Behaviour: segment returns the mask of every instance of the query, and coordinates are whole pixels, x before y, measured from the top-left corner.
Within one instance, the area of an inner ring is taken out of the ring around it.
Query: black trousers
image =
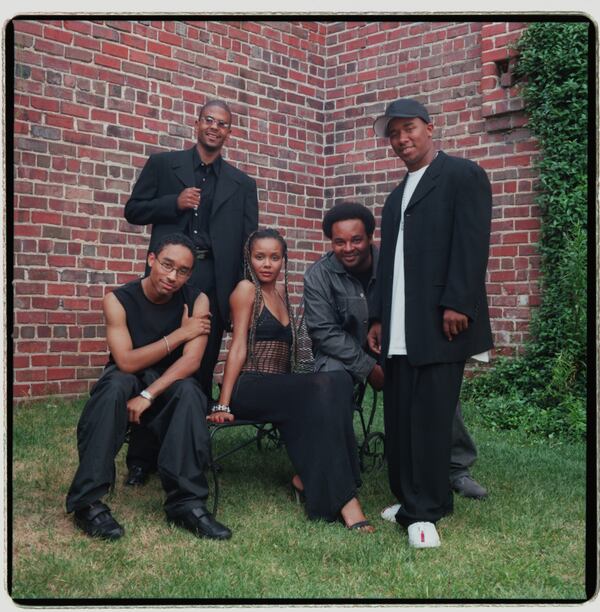
[[[211,330],[201,364],[196,377],[205,396],[210,400],[212,396],[212,388],[213,372],[219,357],[221,345],[225,324],[221,316],[216,299],[216,290],[214,286],[214,265],[211,259],[196,261],[193,274],[188,282],[192,285],[201,289],[209,297],[209,304],[211,315]],[[143,426],[132,426],[126,460],[128,467],[138,465],[149,471],[155,471],[158,454],[158,441],[151,431]]]
[[[141,417],[158,441],[157,467],[166,496],[164,507],[168,516],[174,516],[189,509],[205,505],[208,489],[204,469],[208,461],[209,435],[206,421],[207,401],[195,379],[187,378],[174,382]],[[128,427],[126,402],[158,377],[159,373],[150,369],[139,375],[122,373],[115,365],[109,365],[93,389],[80,418],[77,429],[79,465],[67,495],[66,504],[67,512],[72,512],[102,498],[115,483],[115,458],[125,439]]]
[[[450,465],[450,482],[451,484],[460,477],[470,474],[469,469],[477,459],[477,449],[475,443],[471,437],[465,426],[461,408],[460,400],[457,404],[454,418],[452,424],[452,435]]]
[[[389,485],[401,505],[396,517],[397,522],[405,527],[417,521],[435,522],[453,511],[453,498],[449,478],[452,426],[459,397],[465,363],[433,364],[417,367],[411,366],[405,356],[398,356],[387,359],[385,366],[384,403],[384,417]]]

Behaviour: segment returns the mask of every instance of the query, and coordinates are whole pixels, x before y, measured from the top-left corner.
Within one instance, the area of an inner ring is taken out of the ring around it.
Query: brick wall
[[[497,349],[510,354],[523,344],[531,307],[538,302],[536,241],[540,221],[532,201],[534,143],[526,128],[522,104],[513,82],[511,41],[519,36],[523,23],[211,21],[56,20],[13,20],[14,36],[14,374],[14,398],[85,394],[107,359],[100,302],[105,292],[141,274],[148,238],[147,229],[126,223],[122,211],[140,167],[151,152],[190,146],[198,106],[211,96],[229,100],[235,113],[233,133],[226,148],[226,157],[258,180],[261,225],[281,227],[290,245],[293,291],[300,294],[304,268],[327,248],[319,228],[323,211],[340,199],[355,199],[368,205],[378,216],[386,196],[404,175],[403,164],[393,156],[386,141],[374,137],[370,125],[391,99],[416,95],[429,106],[441,149],[477,160],[487,169],[494,188],[494,215],[488,289]]]

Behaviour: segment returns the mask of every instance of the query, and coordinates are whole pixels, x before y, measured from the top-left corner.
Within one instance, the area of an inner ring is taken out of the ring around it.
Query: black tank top
[[[281,341],[291,345],[292,339],[292,334],[290,322],[284,326],[271,312],[266,306],[264,306],[257,320],[255,341]]]
[[[141,278],[114,289],[113,293],[122,305],[126,313],[127,326],[131,337],[134,349],[150,344],[161,339],[181,326],[184,304],[188,304],[188,315],[192,315],[194,302],[201,291],[186,284],[172,296],[171,300],[162,304],[156,304],[150,301],[144,294],[141,283]],[[183,344],[173,350],[160,361],[152,366],[162,373],[183,355]],[[109,355],[110,362],[114,363],[113,355]]]

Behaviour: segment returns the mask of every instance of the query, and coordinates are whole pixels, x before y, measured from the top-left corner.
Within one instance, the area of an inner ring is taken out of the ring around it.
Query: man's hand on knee
[[[140,424],[140,418],[144,411],[148,409],[152,402],[144,397],[138,395],[127,402],[128,420],[133,423]]]

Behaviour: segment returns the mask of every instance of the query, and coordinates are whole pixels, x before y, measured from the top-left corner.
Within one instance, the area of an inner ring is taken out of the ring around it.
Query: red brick
[[[33,297],[31,302],[32,308],[36,309],[51,310],[55,310],[59,308],[60,302],[59,298],[50,298],[43,296],[45,297]]]
[[[60,365],[61,356],[57,354],[51,354],[49,355],[35,355],[31,357],[31,362],[33,367],[51,367]]]
[[[56,100],[45,98],[40,98],[32,96],[31,99],[31,106],[42,111],[59,112],[60,108],[60,103]]]
[[[82,366],[87,367],[89,364],[89,355],[81,354],[74,354],[76,355],[69,354],[65,354],[61,356],[60,362],[62,366]]]
[[[529,243],[529,236],[527,232],[516,232],[512,233],[502,234],[502,244],[508,244]]]
[[[94,381],[60,381],[60,394],[70,395],[77,394],[75,395],[85,394],[86,395]]]
[[[171,46],[163,44],[152,41],[148,41],[147,46],[147,53],[152,54],[161,55],[167,57],[171,57]]]
[[[15,342],[15,354],[26,353],[43,353],[47,350],[48,346],[48,342],[32,341],[25,341],[21,342]]]
[[[15,382],[46,381],[46,369],[28,369],[26,370],[15,370]]]
[[[14,384],[12,388],[13,392],[13,398],[17,401],[24,398],[31,398],[32,392],[31,385],[27,384]],[[41,397],[41,395],[37,395],[37,397]]]
[[[26,311],[24,312],[16,312],[14,316],[15,318],[15,323],[18,325],[22,325],[36,323],[45,323],[47,318],[46,312],[38,312]]]
[[[94,55],[94,62],[100,66],[113,69],[115,70],[119,70],[121,66],[121,60],[115,58],[110,56],[98,53]]]
[[[531,229],[538,230],[541,226],[540,219],[526,218],[528,219],[519,219],[515,221],[515,230],[527,230]],[[537,242],[537,236],[535,241]]]
[[[62,312],[49,312],[48,315],[48,324],[54,325],[67,324],[76,324],[76,316],[74,313]]]
[[[75,370],[71,368],[47,368],[47,380],[51,381],[54,380],[69,380],[73,379],[75,374]]]

